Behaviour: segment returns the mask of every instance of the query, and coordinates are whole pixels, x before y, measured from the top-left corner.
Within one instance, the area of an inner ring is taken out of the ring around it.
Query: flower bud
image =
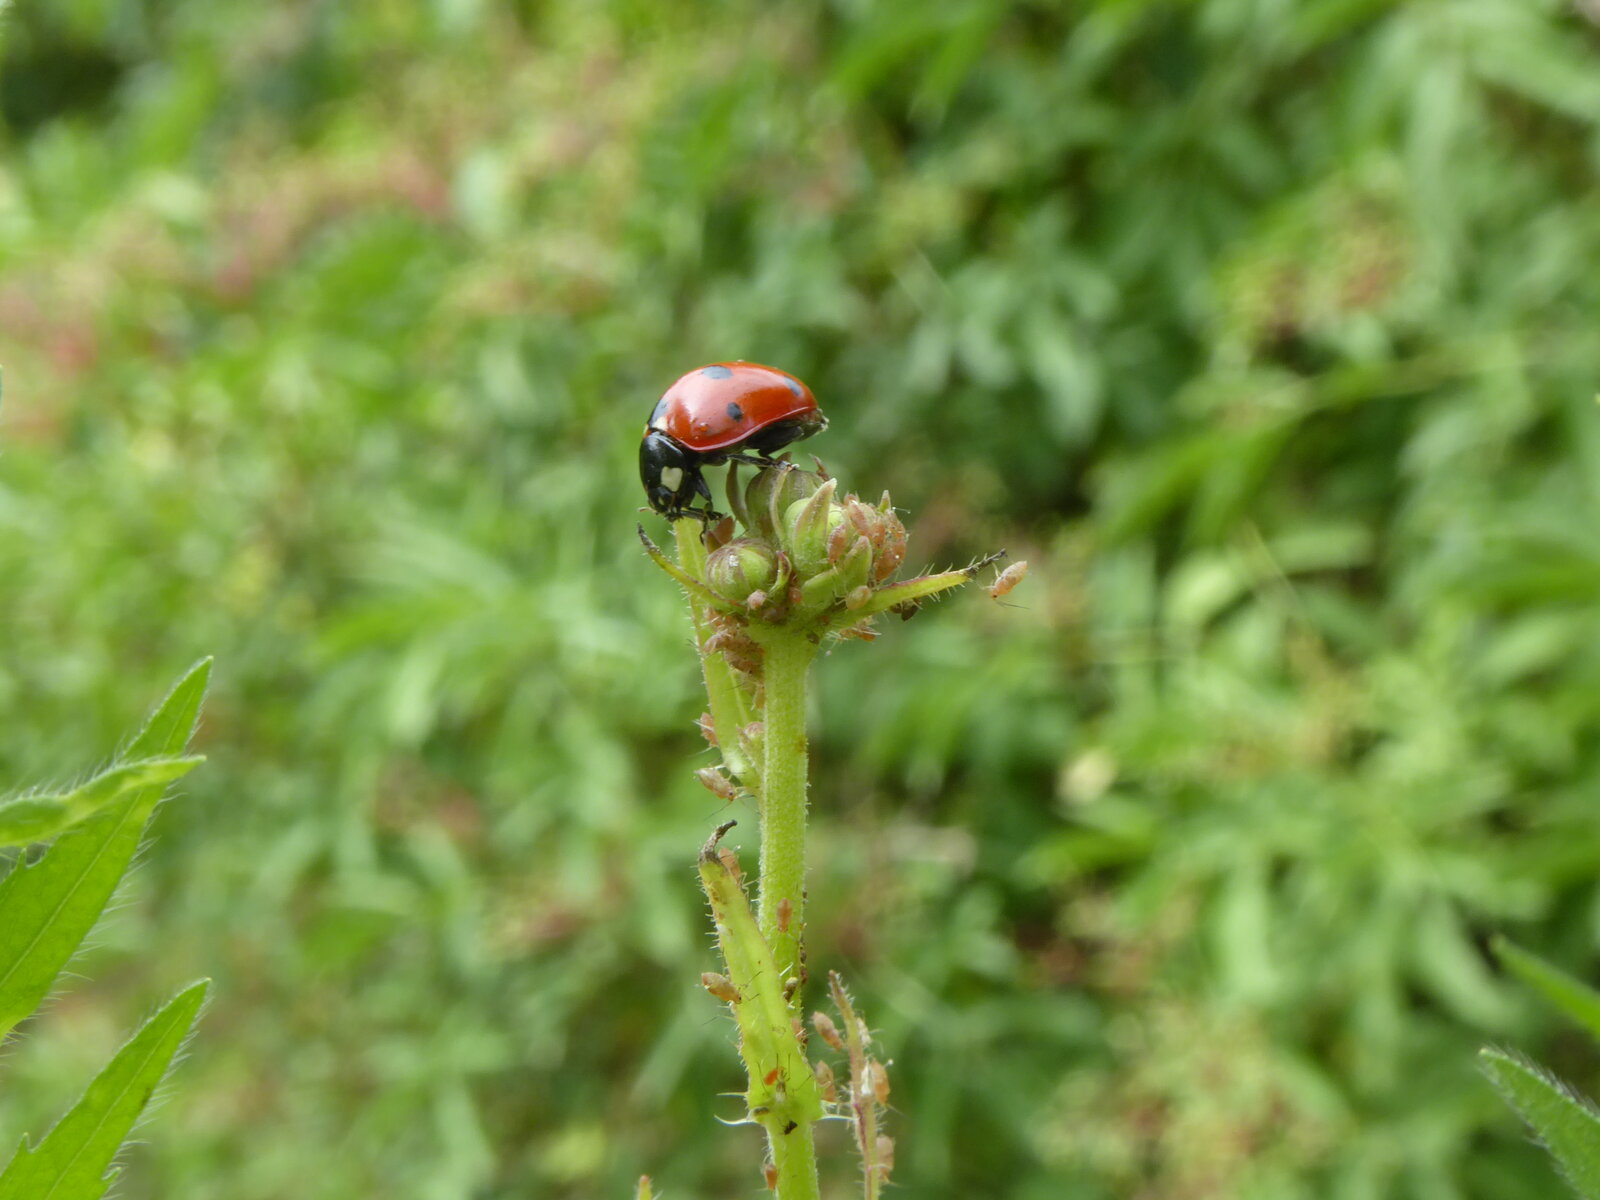
[[[795,607],[803,614],[816,614],[829,607],[841,593],[842,576],[837,568],[830,568],[807,579],[800,586],[800,598]]]
[[[766,546],[750,539],[738,539],[716,550],[708,557],[705,570],[706,580],[712,590],[736,602],[742,602],[754,592],[770,590],[778,581],[779,570],[776,552]]]
[[[868,537],[858,537],[850,550],[837,565],[840,579],[836,593],[842,597],[858,588],[867,584],[873,563],[873,549]]]
[[[795,501],[807,498],[817,490],[822,481],[815,475],[799,469],[786,462],[779,462],[758,472],[752,479],[745,492],[746,527],[751,534],[766,540],[775,540],[782,516]]]
[[[808,498],[791,503],[785,511],[781,528],[781,535],[797,575],[804,577],[815,573],[827,565],[829,540],[833,529],[845,519],[843,509],[832,502],[836,483],[831,480],[825,483]]]

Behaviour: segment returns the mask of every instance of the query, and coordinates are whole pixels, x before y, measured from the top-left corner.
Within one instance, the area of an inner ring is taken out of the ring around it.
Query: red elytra
[[[827,428],[827,422],[810,390],[799,379],[780,370],[758,364],[737,361],[709,364],[684,374],[665,392],[650,415],[640,447],[640,475],[651,508],[671,519],[692,515],[708,523],[717,518],[702,468],[735,459],[765,466],[775,451]],[[698,499],[705,502],[704,507],[693,507]]]
[[[754,435],[773,425],[819,413],[813,393],[798,378],[778,369],[754,363],[736,361],[708,364],[682,375],[663,395],[648,421],[648,430],[663,432],[685,447],[704,454],[747,443]]]

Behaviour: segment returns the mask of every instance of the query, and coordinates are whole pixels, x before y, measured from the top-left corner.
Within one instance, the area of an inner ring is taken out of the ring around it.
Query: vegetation
[[[813,1126],[829,1117],[850,1123],[861,1162],[863,1200],[876,1200],[893,1172],[893,1138],[878,1131],[890,1088],[886,1064],[868,1056],[871,1032],[852,1004],[837,971],[828,970],[829,988],[846,1029],[843,1037],[828,1015],[813,1009],[810,1022],[825,1045],[822,1058],[809,1054],[806,986],[813,974],[807,949],[808,687],[811,665],[822,650],[851,640],[876,641],[878,618],[890,613],[908,620],[929,600],[971,581],[1000,554],[965,568],[897,580],[909,537],[886,491],[876,506],[839,491],[838,480],[795,467],[787,456],[768,466],[756,458],[757,473],[745,489],[730,462],[725,485],[731,516],[708,513],[673,518],[678,561],[671,560],[640,530],[648,556],[685,591],[708,699],[700,730],[722,761],[697,773],[710,792],[731,801],[747,795],[757,808],[760,837],[753,897],[747,896],[744,869],[737,854],[721,842],[737,821],[720,824],[701,850],[698,867],[727,974],[703,973],[706,991],[730,1008],[747,1074],[745,1123],[760,1126],[768,1136],[764,1181],[780,1200],[816,1200],[820,1192]],[[845,1055],[843,1088],[837,1085],[826,1047]]]
[[[1600,706],[1600,209],[1591,203],[1600,121],[1600,33],[1566,0],[832,4],[672,6],[639,0],[270,6],[112,0],[10,7],[0,31],[0,336],[7,390],[0,416],[0,779],[42,779],[114,738],[182,664],[214,651],[220,665],[183,821],[165,821],[75,987],[8,1052],[0,1131],[42,1130],[179,978],[212,975],[215,997],[157,1136],[129,1152],[120,1195],[232,1200],[627,1196],[645,1172],[672,1198],[751,1189],[750,1147],[709,1120],[704,1097],[741,1088],[727,1024],[694,979],[714,966],[690,853],[724,812],[692,776],[699,685],[678,600],[637,549],[637,436],[659,389],[695,363],[746,356],[805,378],[832,421],[807,449],[919,515],[907,566],[962,564],[998,545],[1033,565],[1012,603],[931,605],[913,636],[837,648],[816,675],[811,955],[843,968],[894,1075],[895,1186],[920,1197],[1532,1200],[1560,1185],[1477,1068],[1480,1044],[1516,1045],[1591,1092],[1597,1061],[1496,970],[1483,948],[1497,931],[1584,979],[1594,973]]]
[[[101,914],[138,847],[144,829],[167,784],[201,761],[182,753],[194,729],[210,668],[204,661],[185,676],[113,765],[65,793],[29,793],[0,802],[0,847],[29,847],[56,833],[62,835],[43,853],[14,858],[0,883],[0,1038],[5,1038],[40,1004]],[[43,1138],[24,1139],[0,1174],[0,1196],[8,1200],[99,1200],[118,1173],[111,1165],[134,1125],[144,1113],[200,1010],[208,984],[199,980],[170,1000],[120,1049],[64,1117]]]
[[[1583,1200],[1600,1198],[1600,1108],[1540,1067],[1498,1049],[1485,1049],[1480,1056],[1485,1071],[1511,1106],[1520,1113],[1554,1156],[1568,1182]],[[1498,955],[1512,972],[1595,1038],[1600,1036],[1600,993],[1512,944],[1503,942],[1497,948]]]

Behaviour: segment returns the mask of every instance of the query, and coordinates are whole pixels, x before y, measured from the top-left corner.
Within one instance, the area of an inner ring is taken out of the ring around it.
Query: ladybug
[[[686,373],[668,388],[651,413],[640,447],[640,474],[651,508],[673,520],[691,514],[707,521],[718,519],[701,469],[732,460],[766,466],[775,450],[824,430],[828,424],[811,391],[797,378],[775,368],[736,360],[706,365]],[[699,496],[707,502],[704,509],[689,507]],[[757,451],[762,457],[753,458],[744,451]]]

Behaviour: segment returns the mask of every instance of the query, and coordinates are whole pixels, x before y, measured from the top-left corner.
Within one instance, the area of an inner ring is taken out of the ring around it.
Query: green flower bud
[[[785,512],[781,528],[781,536],[798,576],[804,577],[815,573],[827,565],[829,539],[833,529],[845,519],[843,509],[832,502],[836,481],[828,480],[807,499],[793,502]]]
[[[752,479],[745,492],[746,529],[754,536],[774,542],[784,514],[795,501],[807,498],[819,488],[822,482],[818,476],[794,467],[786,462],[779,462],[758,472]]]
[[[708,557],[705,569],[706,581],[713,591],[735,602],[743,602],[755,591],[769,591],[778,581],[779,567],[777,554],[769,547],[750,539],[737,539],[716,550]]]
[[[815,614],[830,606],[840,596],[842,580],[838,568],[830,568],[805,580],[800,587],[800,610],[805,613]]]
[[[801,609],[810,612],[818,612],[866,587],[872,567],[872,553],[870,543],[866,537],[858,536],[849,552],[835,565],[819,572],[804,581],[801,586]]]

